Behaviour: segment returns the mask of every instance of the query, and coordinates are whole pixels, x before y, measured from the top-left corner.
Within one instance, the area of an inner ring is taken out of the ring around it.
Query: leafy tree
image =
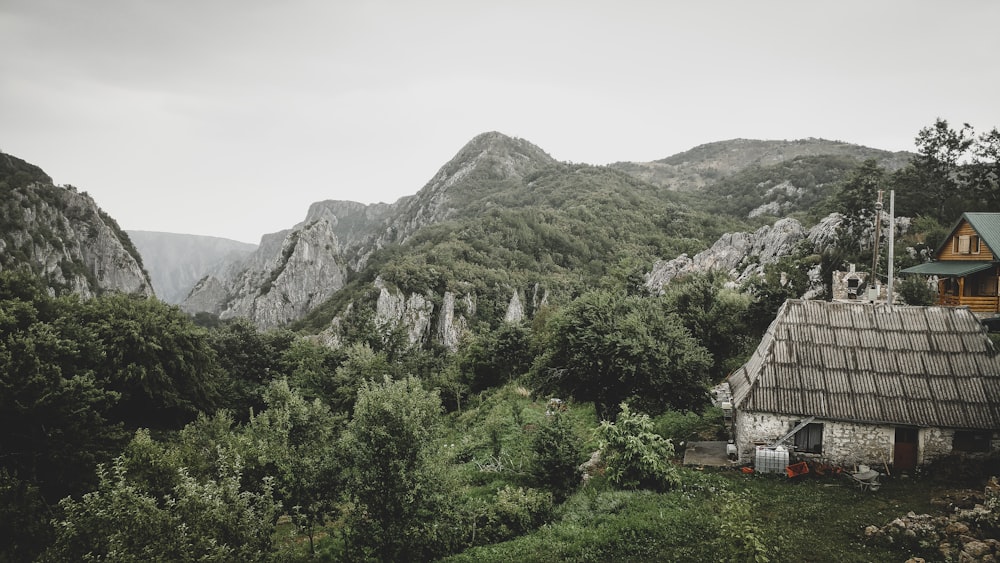
[[[971,184],[973,194],[987,202],[990,210],[1000,210],[1000,130],[995,128],[977,137],[973,150],[973,158],[972,165],[968,167],[967,181]]]
[[[42,495],[52,503],[66,494],[78,493],[95,484],[93,469],[98,462],[107,461],[127,437],[109,418],[109,411],[118,399],[118,394],[103,387],[92,369],[101,359],[101,350],[90,331],[79,323],[81,304],[74,296],[50,298],[40,281],[29,273],[9,271],[0,272],[0,452],[0,466],[11,476],[31,486],[38,486]]]
[[[59,503],[64,515],[56,522],[56,540],[43,557],[45,561],[143,561],[162,560],[185,561],[256,561],[269,559],[274,553],[272,534],[279,507],[270,496],[270,484],[265,481],[262,494],[243,491],[240,485],[241,464],[237,459],[220,452],[222,469],[216,478],[201,480],[190,475],[182,468],[172,474],[172,491],[161,498],[150,492],[148,484],[129,476],[128,458],[119,456],[110,468],[100,467],[98,471],[100,483],[97,490],[86,494],[79,500],[68,497]]]
[[[349,518],[351,532],[349,542],[377,559],[385,561],[426,560],[444,551],[450,526],[439,525],[444,511],[444,494],[430,458],[432,440],[435,434],[441,407],[437,394],[423,389],[417,379],[410,378],[394,381],[387,376],[379,382],[366,380],[359,389],[353,417],[348,425],[345,439],[350,467],[348,490],[354,505]]]
[[[667,287],[664,296],[669,308],[679,317],[694,339],[707,349],[712,356],[711,373],[718,379],[739,366],[750,347],[756,345],[756,341],[749,332],[746,322],[751,300],[750,296],[726,286],[729,278],[719,271],[705,274],[690,275],[676,280]]]
[[[561,502],[579,485],[581,477],[578,467],[585,461],[581,440],[577,437],[568,421],[562,413],[556,412],[548,416],[546,422],[540,426],[530,442],[534,455],[531,471],[532,476],[537,483],[551,492],[557,502]]]
[[[246,432],[247,438],[253,445],[251,459],[264,469],[264,473],[275,477],[276,496],[282,502],[292,521],[309,539],[310,553],[315,555],[314,530],[335,513],[342,489],[340,481],[341,462],[338,448],[340,421],[319,398],[308,402],[283,379],[271,383],[264,395],[267,409],[252,418]]]
[[[334,404],[339,391],[335,375],[339,365],[346,354],[306,338],[298,338],[292,342],[282,355],[283,373],[286,373],[290,383],[308,399],[319,398],[328,404]],[[351,392],[357,392],[353,388]]]
[[[903,278],[897,289],[898,294],[905,304],[910,305],[917,305],[924,306],[933,305],[937,299],[937,292],[928,285],[925,277],[918,275],[911,275]]]
[[[426,379],[429,386],[438,391],[443,405],[448,412],[457,412],[461,415],[463,401],[469,396],[471,389],[468,375],[459,368],[457,361],[452,361],[439,370],[430,374]]]
[[[246,319],[236,319],[226,322],[219,328],[208,332],[208,342],[215,352],[220,367],[228,375],[220,406],[229,409],[240,422],[248,421],[250,410],[260,411],[263,407],[262,390],[274,379],[287,374],[283,357],[296,338],[295,334],[287,330],[279,329],[263,332]]]
[[[707,401],[708,370],[712,361],[710,355],[691,335],[678,316],[670,312],[663,299],[638,297],[603,291],[595,291],[583,295],[553,317],[546,330],[548,334],[543,339],[545,350],[536,363],[535,377],[543,387],[552,388],[582,401],[593,401],[599,419],[611,418],[618,404],[626,400],[641,403],[654,410],[662,410],[668,406],[679,410],[698,409]]]
[[[879,192],[888,190],[890,186],[886,171],[873,160],[866,160],[863,164],[853,171],[842,186],[837,191],[833,199],[834,210],[843,216],[837,235],[838,246],[851,253],[857,253],[871,249],[874,239],[873,228]],[[888,212],[888,198],[885,197],[884,210]]]
[[[941,221],[954,220],[963,210],[968,193],[961,180],[960,170],[963,158],[974,144],[974,134],[971,126],[965,123],[959,131],[951,128],[946,120],[938,118],[933,125],[920,130],[915,140],[918,153],[913,159],[910,166],[897,174],[895,182],[899,189],[900,213],[912,215],[926,213]]]
[[[504,322],[494,330],[479,333],[463,345],[459,361],[461,369],[471,373],[471,391],[476,392],[502,385],[525,373],[530,369],[533,358],[531,344],[530,329],[520,324]]]
[[[674,452],[672,442],[655,433],[653,421],[645,414],[632,412],[627,403],[621,403],[619,416],[615,422],[602,421],[598,429],[599,441],[602,459],[607,465],[607,475],[610,482],[622,488],[629,489],[644,488],[662,490],[674,488],[680,484],[679,470],[670,462]]]
[[[33,561],[53,540],[53,531],[48,524],[51,513],[49,505],[42,496],[38,486],[12,475],[5,468],[0,468],[0,530],[4,530],[4,540],[0,546],[0,561]]]
[[[331,405],[337,412],[351,413],[359,390],[367,380],[377,380],[395,373],[394,367],[389,361],[385,352],[375,352],[367,343],[356,343],[347,347],[344,360],[337,368],[334,374],[334,383],[335,393],[329,399]]]
[[[197,412],[212,410],[219,401],[218,383],[220,372],[205,330],[195,326],[180,309],[157,300],[121,294],[111,294],[84,302],[80,321],[95,337],[101,348],[100,363],[94,367],[105,387],[120,394],[121,398],[112,410],[113,416],[130,427],[179,428],[194,418]]]

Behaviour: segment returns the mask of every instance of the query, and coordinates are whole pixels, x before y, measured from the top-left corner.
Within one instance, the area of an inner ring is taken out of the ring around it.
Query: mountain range
[[[290,324],[336,342],[361,321],[380,332],[401,332],[412,344],[433,341],[452,347],[466,328],[529,317],[551,300],[565,300],[589,288],[616,281],[641,286],[655,263],[706,250],[725,233],[757,230],[789,215],[818,225],[817,207],[856,166],[867,158],[892,171],[905,165],[910,155],[815,138],[796,141],[759,141],[740,139],[707,144],[654,162],[622,162],[602,167],[560,162],[527,141],[490,131],[472,139],[420,190],[393,203],[368,205],[345,201],[321,201],[309,207],[302,222],[280,232],[264,235],[257,247],[210,237],[133,231],[121,237],[138,248],[135,263],[146,265],[158,296],[192,313],[205,312],[226,318],[246,317],[263,329]],[[76,190],[57,187],[38,168],[6,155],[2,189],[34,194],[71,194]],[[16,259],[7,248],[24,248],[24,234],[11,237],[5,228],[3,267]],[[26,224],[8,204],[4,220],[24,225],[20,233],[45,227]],[[33,251],[17,255],[18,260],[53,262],[49,252]],[[36,268],[53,274],[53,267]]]

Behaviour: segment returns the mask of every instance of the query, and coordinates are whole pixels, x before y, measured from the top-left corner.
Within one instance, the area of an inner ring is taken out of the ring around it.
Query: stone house
[[[902,275],[936,276],[938,283],[938,304],[946,306],[966,306],[977,313],[1000,313],[1000,256],[995,252],[1000,252],[1000,213],[964,213],[953,226],[948,235],[934,253],[934,261],[921,264],[901,270]]]
[[[883,303],[789,300],[784,304],[749,361],[727,378],[732,396],[734,442],[741,461],[753,461],[756,447],[784,439],[794,459],[808,459],[846,466],[860,464],[906,470],[956,452],[979,456],[1000,451],[1000,356],[974,314],[964,307],[889,306]]]

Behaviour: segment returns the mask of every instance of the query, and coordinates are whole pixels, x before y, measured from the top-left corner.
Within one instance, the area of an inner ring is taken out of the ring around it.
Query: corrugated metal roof
[[[995,255],[1000,253],[1000,213],[969,212],[962,215],[971,225]]]
[[[887,306],[883,304],[790,300],[785,303],[749,361],[729,377],[735,407],[745,410],[873,423],[1000,430],[1000,357],[978,321],[967,308]]]
[[[994,266],[993,262],[983,261],[970,261],[944,260],[942,261],[928,262],[902,269],[900,273],[905,274],[936,275],[946,277],[960,277],[988,269]]]

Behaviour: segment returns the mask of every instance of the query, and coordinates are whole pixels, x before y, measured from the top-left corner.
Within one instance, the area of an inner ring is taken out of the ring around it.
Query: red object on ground
[[[805,474],[809,473],[809,469],[806,462],[798,462],[800,463],[793,464],[786,466],[786,472],[789,478],[796,477]]]
[[[751,474],[754,472],[753,468],[744,466],[746,467],[742,467],[741,470],[744,474]]]

